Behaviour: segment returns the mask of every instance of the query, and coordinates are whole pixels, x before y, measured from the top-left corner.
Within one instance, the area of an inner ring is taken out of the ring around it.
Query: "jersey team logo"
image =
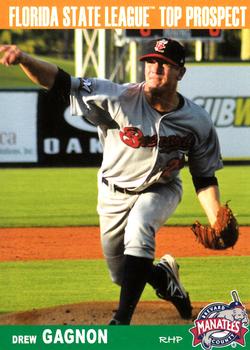
[[[202,309],[194,323],[195,323],[195,327],[191,328],[190,331],[193,336],[193,346],[201,345],[202,349],[209,350],[214,347],[221,348],[231,345],[232,347],[236,347],[236,342],[242,346],[245,346],[245,335],[248,331],[249,322],[245,307],[241,303],[237,291],[232,291],[231,293],[233,301],[229,304],[217,303],[210,304],[203,309]]]
[[[144,136],[142,132],[139,128],[135,127],[126,127],[121,131],[119,133],[120,137],[123,142],[127,145],[133,148],[137,148],[141,147],[144,139]]]

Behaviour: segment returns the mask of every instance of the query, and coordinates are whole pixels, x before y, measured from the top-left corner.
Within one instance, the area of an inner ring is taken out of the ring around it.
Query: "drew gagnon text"
[[[85,328],[78,329],[74,329],[70,328],[66,329],[53,329],[47,328],[42,331],[41,339],[44,344],[108,344],[108,329],[83,329]],[[37,344],[37,335],[12,335],[12,344]]]

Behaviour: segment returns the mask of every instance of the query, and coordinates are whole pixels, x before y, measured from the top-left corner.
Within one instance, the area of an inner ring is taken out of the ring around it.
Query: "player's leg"
[[[154,267],[153,263],[155,248],[155,233],[159,228],[173,212],[179,203],[181,196],[181,191],[178,184],[170,186],[162,185],[155,186],[146,192],[140,195],[130,212],[127,225],[125,231],[125,255],[123,281],[122,281],[119,307],[112,322],[115,324],[129,324],[140,297],[147,282],[153,278],[154,274]]]
[[[174,258],[170,254],[165,254],[160,260],[158,264],[154,265],[151,271],[151,275],[149,276],[148,283],[156,290],[156,295],[160,298],[170,302],[174,305],[183,319],[190,319],[192,315],[192,308],[190,300],[189,295],[183,286],[180,280],[179,273],[179,266]]]
[[[123,281],[131,281],[130,277],[140,275],[144,275],[149,269],[144,270],[149,260],[146,258],[144,263],[141,267],[141,261],[136,257],[129,257],[124,255],[124,234],[127,223],[129,213],[139,195],[128,195],[113,191],[107,188],[106,185],[99,184],[98,207],[98,211],[100,218],[101,241],[103,251],[108,267],[111,278],[113,282],[119,285],[123,285]],[[140,280],[137,280],[121,288],[121,296],[120,300],[126,302],[118,311],[126,310],[125,314],[121,313],[115,320],[112,320],[110,324],[129,324],[133,312],[133,308],[130,308],[131,302],[133,303],[134,298],[140,297],[142,286],[143,288],[147,280],[143,281],[143,286]],[[129,289],[129,295],[133,296],[131,301],[127,298],[122,296],[127,288]],[[130,266],[133,266],[133,275],[130,274]],[[150,265],[152,265],[152,261],[150,261]]]
[[[112,320],[110,324],[129,324],[136,304],[134,300],[138,301],[143,290],[152,266],[152,260],[142,258],[138,258],[135,256],[124,255],[124,236],[125,228],[131,208],[138,197],[133,195],[131,196],[123,195],[118,192],[116,193],[109,193],[109,197],[106,197],[104,210],[99,203],[104,204],[103,201],[99,201],[98,212],[99,210],[100,218],[101,240],[103,252],[107,263],[110,275],[113,282],[121,286],[120,306],[117,312],[116,318]],[[113,201],[116,200],[116,204],[109,207],[108,201],[111,197]],[[144,278],[137,278],[138,275]],[[133,271],[131,275],[131,267]]]
[[[128,216],[131,209],[138,196],[126,195],[117,191],[115,192],[108,188],[106,185],[99,181],[98,188],[99,188],[98,195],[98,209],[100,225],[102,250],[107,264],[111,279],[116,284],[121,286],[124,266],[124,234],[127,223]]]
[[[171,302],[176,308],[182,318],[189,319],[192,313],[192,309],[188,293],[186,291],[180,281],[179,274],[179,267],[173,257],[169,254],[165,254],[157,265],[152,265],[152,269],[147,281],[155,290],[158,297]],[[181,195],[180,189],[177,182],[172,184],[171,188],[161,189],[153,194],[149,194],[152,198],[152,203],[157,200],[157,204],[150,216],[150,208],[146,214],[145,226],[147,233],[150,233],[150,227],[153,221],[153,232],[156,233],[159,228],[172,214],[180,201]],[[141,237],[147,237],[151,243],[152,247],[155,242],[154,235],[146,235],[145,232],[141,231]],[[145,202],[145,198],[142,197],[143,206]],[[140,206],[139,200],[136,205]],[[149,242],[147,246],[151,246]],[[128,222],[127,229],[129,226]]]
[[[143,291],[151,270],[153,260],[146,258],[133,256],[129,255],[124,255],[124,262],[123,279],[121,285],[120,296],[118,308],[113,317],[110,324],[121,325],[129,325],[131,321],[134,311]]]

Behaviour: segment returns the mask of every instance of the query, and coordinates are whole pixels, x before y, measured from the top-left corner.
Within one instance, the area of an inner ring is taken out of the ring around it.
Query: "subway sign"
[[[231,126],[238,127],[250,127],[250,97],[228,97],[222,96],[220,97],[197,97],[193,99],[194,102],[204,108],[208,112],[212,119],[215,126],[218,127],[227,127]]]

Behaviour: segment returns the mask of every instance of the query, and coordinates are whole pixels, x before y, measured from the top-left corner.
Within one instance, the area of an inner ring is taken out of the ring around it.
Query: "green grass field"
[[[97,183],[97,168],[68,168],[64,169],[60,168],[52,169],[2,169],[0,172],[1,194],[0,201],[0,227],[50,226],[67,226],[90,225],[98,225],[98,217],[96,211]],[[249,181],[250,175],[250,167],[227,166],[216,174],[220,184],[222,203],[231,200],[230,205],[236,214],[241,225],[250,225],[249,205],[250,189]],[[186,167],[182,172],[184,192],[183,199],[172,218],[168,222],[169,225],[189,225],[198,218],[205,223],[206,218],[196,196],[188,169]]]
[[[1,263],[0,278],[0,313],[19,311],[88,301],[111,301],[118,300],[119,294],[119,288],[110,282],[104,260],[61,260],[63,261],[9,262]],[[249,286],[246,279],[250,274],[250,257],[211,257],[207,258],[178,258],[177,260],[181,267],[181,274],[183,283],[189,292],[190,296],[193,301],[218,301],[225,302],[230,299],[230,291],[236,288],[241,298],[241,300],[245,302],[250,300]],[[141,300],[158,300],[155,296],[153,289],[147,285]],[[239,273],[243,277],[239,278]]]
[[[52,169],[1,169],[0,174],[1,191],[0,202],[0,227],[97,225],[96,203],[97,189],[96,183],[97,169],[93,168],[78,168]],[[87,301],[118,300],[119,289],[110,282],[104,260],[78,260],[74,261],[60,260],[47,261],[5,262],[0,263],[0,313],[9,312]],[[248,278],[250,274],[250,256],[234,257],[221,257],[198,258],[194,257],[177,259],[181,266],[182,279],[191,296],[193,301],[228,301],[232,289],[237,289],[243,302],[250,301],[250,296]],[[217,173],[220,184],[222,201],[231,200],[230,204],[241,225],[250,225],[249,204],[250,186],[249,188],[250,167],[226,167]],[[189,225],[198,217],[202,223],[207,221],[196,197],[188,170],[185,168],[182,172],[184,191],[183,199],[174,216],[170,219],[168,224],[175,225]],[[143,294],[142,300],[156,300],[152,289],[148,286]]]
[[[33,88],[37,88],[37,85],[33,84],[25,75],[19,67],[20,66],[11,66],[6,68],[5,66],[0,65],[0,88]],[[46,60],[57,65],[69,73],[73,75],[74,75],[74,62],[71,60],[66,60],[47,57],[39,56],[39,59]]]

